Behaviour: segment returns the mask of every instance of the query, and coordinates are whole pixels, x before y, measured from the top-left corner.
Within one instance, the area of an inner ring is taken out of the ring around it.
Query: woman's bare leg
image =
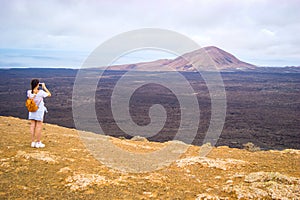
[[[37,138],[37,142],[40,142],[41,138],[42,127],[43,123],[42,121],[36,121],[35,133]]]
[[[31,121],[30,130],[32,138],[31,136],[32,139],[32,142],[35,142],[35,136],[36,122],[35,120],[30,120]]]

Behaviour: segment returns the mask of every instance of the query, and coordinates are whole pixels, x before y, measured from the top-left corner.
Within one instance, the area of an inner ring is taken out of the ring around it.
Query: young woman
[[[41,84],[43,90],[39,90],[39,80],[34,78],[31,82],[31,90],[27,90],[27,97],[32,98],[33,98],[36,104],[39,108],[36,112],[29,112],[29,120],[31,121],[30,130],[32,137],[31,147],[40,148],[46,147],[44,146],[46,145],[41,142],[41,135],[43,122],[44,114],[47,110],[44,104],[43,98],[52,96],[51,95],[51,94],[44,83]]]

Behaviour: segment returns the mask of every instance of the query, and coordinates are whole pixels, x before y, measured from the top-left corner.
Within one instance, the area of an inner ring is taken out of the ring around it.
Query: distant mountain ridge
[[[150,70],[169,71],[196,71],[196,66],[201,66],[200,69],[204,71],[208,71],[213,70],[216,68],[220,71],[243,71],[256,70],[257,66],[242,61],[237,58],[233,55],[217,47],[213,46],[209,46],[190,52],[186,53],[174,59],[162,59],[154,61],[131,64],[120,65],[110,66],[109,69],[112,70],[131,70],[146,71]]]

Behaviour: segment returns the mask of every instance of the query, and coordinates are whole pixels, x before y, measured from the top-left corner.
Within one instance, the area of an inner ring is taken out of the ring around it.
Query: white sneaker
[[[36,142],[32,142],[31,145],[32,149],[33,148],[36,146]]]
[[[44,148],[45,146],[46,145],[41,142],[36,142],[35,147],[38,148]]]

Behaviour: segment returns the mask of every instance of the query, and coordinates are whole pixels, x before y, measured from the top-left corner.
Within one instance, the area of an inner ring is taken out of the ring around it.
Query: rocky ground
[[[39,149],[30,147],[29,121],[10,117],[0,117],[0,199],[300,199],[300,150],[287,149],[282,151],[259,151],[251,152],[244,149],[236,149],[223,146],[214,148],[204,157],[199,156],[200,147],[194,146],[189,146],[187,151],[168,166],[153,171],[141,173],[132,173],[110,168],[98,161],[88,150],[75,129],[69,129],[49,124],[44,124],[43,135],[43,141],[47,148]],[[143,140],[129,140],[106,137],[114,144],[125,151],[146,155],[161,148],[165,147],[168,143],[156,143]],[[91,133],[85,133],[90,139],[95,136]]]

